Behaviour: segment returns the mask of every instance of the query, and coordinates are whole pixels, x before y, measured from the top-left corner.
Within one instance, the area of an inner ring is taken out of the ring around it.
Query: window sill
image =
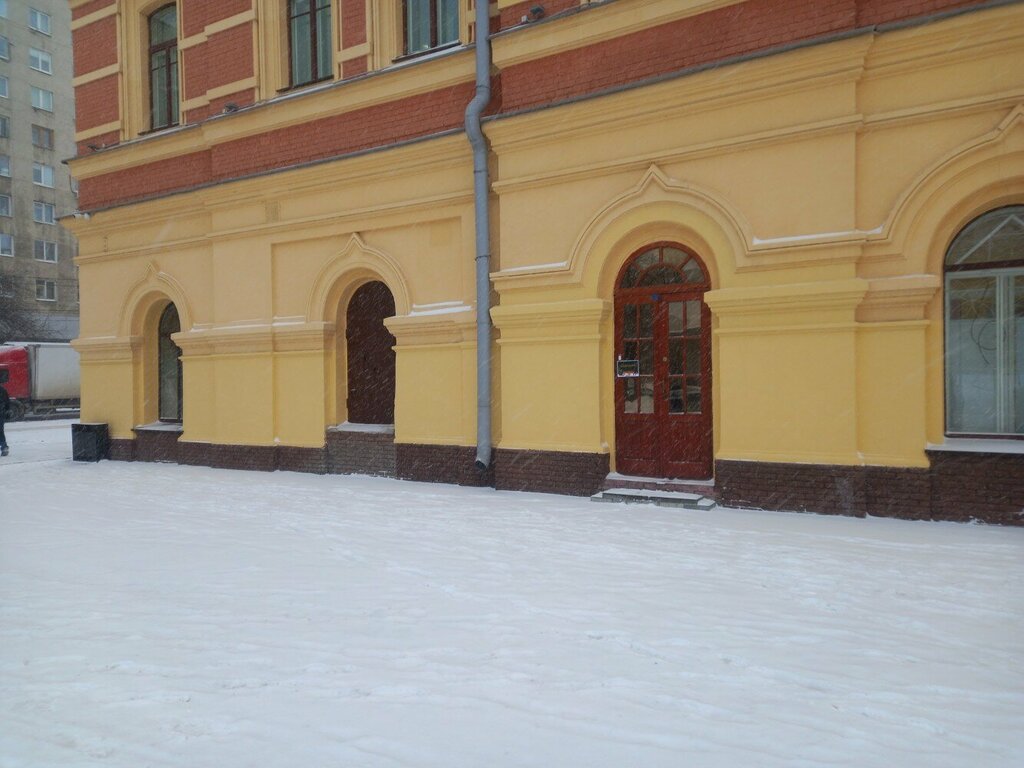
[[[151,432],[175,432],[179,433],[183,431],[183,425],[179,422],[155,422],[147,424],[134,426],[133,431],[139,432],[142,431]]]
[[[292,85],[276,90],[278,95],[300,91],[304,89],[319,85],[333,80],[333,76],[329,75],[324,77],[299,84]]]
[[[393,59],[393,63],[397,64],[442,53],[461,46],[461,41],[453,41],[433,48],[409,54],[407,53]]]
[[[942,444],[928,444],[926,451],[974,453],[1011,454],[1024,455],[1024,439],[1012,436],[1005,438],[946,438]]]

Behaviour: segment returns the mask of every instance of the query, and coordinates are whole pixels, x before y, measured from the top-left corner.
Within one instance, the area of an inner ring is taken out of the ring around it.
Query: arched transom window
[[[983,435],[1024,437],[1024,204],[995,209],[973,220],[955,238],[946,255],[945,264],[946,388],[946,432],[952,435]]]
[[[705,285],[709,281],[699,260],[680,248],[667,244],[654,246],[635,257],[621,277],[620,288],[626,289],[659,286]]]

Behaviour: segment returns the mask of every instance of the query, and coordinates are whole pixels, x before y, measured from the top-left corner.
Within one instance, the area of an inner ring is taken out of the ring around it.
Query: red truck
[[[0,371],[8,371],[6,387],[11,399],[10,410],[12,422],[30,415],[41,415],[54,413],[61,409],[67,409],[69,417],[75,415],[71,412],[80,406],[80,379],[78,353],[65,343],[9,342],[0,346]]]

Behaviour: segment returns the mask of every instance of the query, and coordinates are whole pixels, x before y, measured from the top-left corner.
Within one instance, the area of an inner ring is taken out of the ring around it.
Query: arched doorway
[[[383,324],[384,319],[395,315],[395,301],[385,283],[375,281],[364,284],[356,290],[349,302],[346,313],[347,375],[347,410],[349,422],[364,424],[394,424],[395,366],[394,337]]]
[[[158,417],[160,421],[181,423],[183,410],[181,350],[170,336],[180,331],[180,321],[177,309],[172,302],[166,306],[160,316],[157,329],[158,397]]]
[[[702,297],[710,286],[707,270],[696,255],[677,243],[650,244],[632,255],[619,273],[615,293],[616,384],[615,389],[616,469],[623,474],[655,477],[706,479],[713,475],[713,439],[711,375],[710,312]]]

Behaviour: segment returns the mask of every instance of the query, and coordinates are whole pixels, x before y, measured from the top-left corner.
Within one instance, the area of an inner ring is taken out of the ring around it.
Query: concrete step
[[[601,491],[591,497],[591,501],[625,503],[643,503],[661,506],[701,510],[710,510],[716,506],[715,500],[698,493],[630,488],[610,488]]]

